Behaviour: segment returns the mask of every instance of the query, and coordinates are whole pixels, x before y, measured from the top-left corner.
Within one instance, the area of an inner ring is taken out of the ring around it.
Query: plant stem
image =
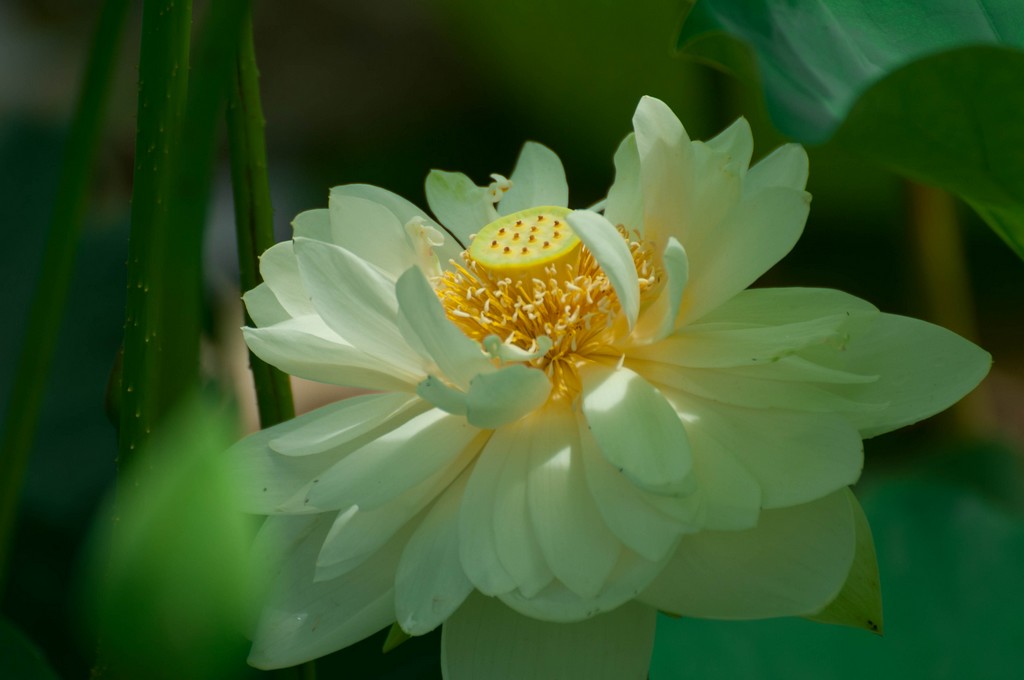
[[[267,167],[263,117],[259,93],[259,76],[255,55],[250,13],[245,19],[238,46],[234,79],[229,95],[227,115],[241,287],[243,291],[251,290],[263,281],[259,271],[259,255],[274,244],[273,217]],[[261,427],[268,427],[292,418],[295,414],[290,383],[287,375],[266,363],[250,352],[249,357],[255,387]],[[246,312],[246,324],[255,326]]]
[[[23,344],[18,360],[0,448],[0,587],[5,576],[22,481],[27,464],[74,267],[76,249],[86,206],[86,199],[101,135],[114,67],[129,6],[128,0],[106,0],[100,12],[83,78],[82,88],[70,128],[38,283],[30,309]]]

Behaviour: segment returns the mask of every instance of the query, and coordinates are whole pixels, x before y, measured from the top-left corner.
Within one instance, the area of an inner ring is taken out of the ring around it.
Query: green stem
[[[167,247],[172,242],[170,212],[174,199],[174,174],[178,166],[182,125],[187,95],[192,11],[190,0],[146,0],[143,4],[136,139],[127,275],[126,314],[119,423],[119,460],[122,465],[129,464],[175,396],[167,376],[194,371],[193,366],[171,365],[164,356],[179,342],[186,341],[179,329],[167,328],[161,308],[177,296],[175,264]]]
[[[227,116],[241,286],[243,291],[251,290],[263,281],[259,271],[259,256],[274,244],[273,217],[267,168],[263,117],[259,94],[259,75],[256,63],[251,16],[247,14],[239,41],[234,81],[229,93]],[[261,427],[267,427],[288,420],[295,415],[290,383],[287,375],[266,363],[250,352],[250,364],[254,380]],[[246,324],[255,325],[247,312]]]
[[[29,313],[25,337],[18,360],[0,448],[0,586],[4,578],[23,476],[25,472],[74,266],[76,248],[86,205],[86,197],[100,140],[113,71],[129,6],[128,0],[106,0],[100,13],[84,74],[82,87],[69,133],[38,284]]]

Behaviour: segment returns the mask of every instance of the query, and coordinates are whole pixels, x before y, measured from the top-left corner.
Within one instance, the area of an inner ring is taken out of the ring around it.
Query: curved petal
[[[976,345],[941,327],[911,318],[880,313],[875,321],[864,333],[852,335],[842,354],[843,368],[860,373],[878,375],[879,379],[873,383],[837,385],[830,388],[838,394],[855,401],[887,401],[885,410],[853,413],[849,415],[864,437],[872,437],[924,419],[947,408],[971,391],[987,374],[991,364],[991,356]]]
[[[466,418],[474,426],[487,429],[493,429],[505,424],[515,421],[540,407],[546,402],[551,391],[551,383],[544,371],[521,364],[515,364],[490,373],[480,374],[471,379],[466,397]]]
[[[543,555],[555,576],[569,589],[584,599],[593,598],[600,592],[617,563],[623,547],[605,525],[588,491],[580,447],[577,422],[568,405],[561,400],[549,404],[546,408],[524,420],[520,429],[521,454],[530,457],[527,487],[527,499],[531,523]]]
[[[692,463],[686,431],[678,416],[661,394],[645,380],[631,370],[589,363],[579,371],[583,387],[582,408],[589,427],[606,459],[640,487],[659,493],[685,495],[693,491]]]
[[[498,217],[490,196],[486,188],[476,186],[465,174],[432,169],[427,178],[425,188],[428,204],[441,223],[468,248],[471,236]]]
[[[604,212],[606,218],[614,225],[621,226],[629,233],[643,228],[643,197],[640,173],[640,162],[635,134],[630,133],[620,144],[614,155],[615,179],[609,191]]]
[[[703,531],[684,537],[673,558],[640,599],[662,610],[691,617],[729,619],[751,619],[810,614],[819,611],[839,594],[852,564],[856,541],[855,517],[845,490],[841,490],[808,504],[763,512],[758,526],[744,531]]]
[[[328,242],[333,242],[330,215],[330,210],[322,208],[305,211],[296,216],[292,222],[294,236],[308,238]]]
[[[437,409],[433,409],[411,419],[348,455],[317,478],[307,497],[311,506],[321,509],[343,509],[355,505],[367,510],[386,502],[436,474],[458,458],[465,448],[471,446],[480,431],[468,424],[464,418],[451,415]]]
[[[758,288],[744,290],[702,317],[699,322],[687,327],[691,331],[715,329],[715,327],[740,328],[786,325],[841,314],[852,315],[878,313],[877,307],[866,301],[835,289],[790,287],[792,288]]]
[[[641,313],[632,338],[635,344],[640,345],[659,342],[674,331],[682,299],[689,278],[689,262],[684,247],[673,237],[669,237],[662,255],[662,265],[664,269],[665,281],[663,289],[653,304]]]
[[[319,382],[384,391],[413,391],[415,385],[424,376],[403,371],[347,344],[329,329],[318,316],[305,316],[264,328],[243,328],[243,335],[248,346],[259,358],[291,375]]]
[[[787,187],[797,189],[803,189],[806,185],[808,174],[808,158],[806,152],[802,146],[793,143],[780,146],[752,167],[747,174],[744,185],[744,195],[752,195],[763,189],[771,187]]]
[[[568,186],[563,166],[557,154],[547,147],[535,142],[526,142],[521,151],[510,179],[512,184],[511,188],[502,198],[498,205],[500,214],[505,215],[539,206],[568,206]]]
[[[423,370],[422,361],[404,340],[397,326],[398,303],[394,285],[370,263],[342,247],[313,240],[298,238],[295,242],[295,251],[301,276],[319,314],[336,333],[354,346],[374,355],[403,371],[414,372]]]
[[[514,429],[507,427],[496,430],[479,455],[472,469],[459,514],[459,537],[460,561],[467,576],[477,589],[488,595],[508,592],[516,587],[516,582],[503,564],[498,551],[499,541],[495,531],[497,507],[495,501],[496,493],[503,470],[508,461],[520,452]],[[518,520],[525,521],[525,515]]]
[[[660,247],[669,236],[676,236],[689,250],[689,242],[680,236],[685,230],[684,221],[694,194],[695,177],[690,139],[680,121],[664,102],[645,95],[641,100],[633,117],[633,124],[640,165],[640,173],[643,190],[644,236]]]
[[[740,117],[724,130],[713,138],[704,143],[713,150],[728,157],[728,167],[742,179],[745,177],[753,151],[753,143],[752,132],[749,124],[745,118]]]
[[[517,614],[496,600],[476,594],[470,597],[444,625],[442,635],[442,670],[446,680],[521,680],[527,678],[542,680],[573,677],[591,680],[639,680],[646,679],[654,642],[656,614],[652,608],[636,604],[628,604],[612,612],[575,624],[557,624],[538,621]]]
[[[406,199],[390,191],[375,186],[364,184],[349,184],[331,188],[332,195],[347,196],[367,199],[388,208],[403,226],[414,220],[419,220],[428,225],[444,231],[442,227],[430,217],[427,211],[420,208]],[[449,233],[445,238],[445,243],[434,249],[442,264],[458,257],[460,252],[464,249]]]
[[[289,667],[322,656],[359,641],[386,626],[394,617],[393,581],[399,557],[412,527],[400,533],[365,563],[342,578],[321,582],[312,580],[315,558],[333,518],[329,513],[318,521],[288,554],[275,577],[255,631],[249,663],[257,668],[266,669]]]
[[[497,370],[483,351],[479,343],[465,336],[447,317],[439,299],[418,269],[412,268],[399,278],[396,287],[399,310],[399,327],[407,337],[414,337],[428,358],[432,360],[449,380],[463,390],[467,389],[471,380],[479,374]]]
[[[278,301],[291,317],[298,317],[315,313],[315,309],[300,275],[297,261],[291,240],[274,245],[260,256],[260,271],[266,285],[270,287]]]
[[[785,187],[769,187],[737,204],[715,228],[714,237],[705,239],[698,250],[690,240],[681,240],[690,258],[690,280],[683,300],[682,319],[687,322],[695,320],[745,289],[790,251],[800,237],[809,211],[810,195],[804,191]]]
[[[844,418],[838,414],[796,412],[777,409],[752,409],[711,402],[689,395],[675,395],[674,404],[687,418],[687,430],[693,446],[695,460],[723,452],[739,461],[760,488],[760,505],[765,508],[778,508],[806,503],[855,483],[860,476],[863,465],[863,449],[859,432]]]
[[[464,572],[459,559],[458,512],[468,474],[463,473],[437,501],[417,528],[403,550],[395,578],[395,611],[398,624],[410,635],[421,635],[431,631],[451,616],[474,589]]]
[[[640,298],[639,284],[636,267],[631,253],[622,235],[604,216],[594,212],[578,210],[570,213],[566,218],[574,231],[601,267],[614,289],[630,329],[634,326],[639,312]]]
[[[417,261],[405,238],[404,224],[386,207],[375,202],[332,190],[329,199],[329,207],[332,231],[332,242],[387,273],[392,281]]]
[[[265,283],[261,283],[244,294],[242,298],[249,316],[257,326],[268,326],[288,320],[292,317],[283,307],[269,286]]]

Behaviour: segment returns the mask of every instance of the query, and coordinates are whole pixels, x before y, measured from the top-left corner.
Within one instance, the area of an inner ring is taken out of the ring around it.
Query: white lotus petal
[[[412,391],[423,375],[407,373],[345,343],[316,316],[307,316],[283,322],[266,328],[243,328],[243,334],[250,349],[263,360],[289,374],[310,380],[338,385],[385,391]]]
[[[466,416],[467,410],[466,393],[447,384],[444,380],[429,374],[416,388],[416,394],[427,402],[448,413],[455,415]]]
[[[786,325],[839,314],[851,315],[878,312],[877,308],[868,302],[843,292],[831,289],[794,287],[790,288],[760,288],[744,290],[705,315],[696,323],[688,327],[692,331],[713,329],[716,324],[731,327],[753,327]]]
[[[497,219],[498,215],[486,188],[476,186],[468,177],[461,173],[432,170],[427,177],[425,188],[428,204],[433,212],[445,227],[459,239],[464,246],[468,247],[471,235],[476,233],[484,226]]]
[[[569,214],[566,219],[574,231],[598,263],[614,289],[630,329],[634,326],[639,312],[640,296],[636,267],[628,246],[620,233],[604,216],[594,212],[577,210]]]
[[[642,596],[642,600],[664,611],[692,617],[730,619],[751,619],[810,614],[818,611],[834,598],[843,586],[853,560],[856,540],[855,518],[845,491],[841,490],[808,504],[763,512],[757,527],[743,531],[703,531],[683,537],[674,557]]]
[[[422,401],[407,393],[398,392],[355,396],[318,409],[303,417],[301,426],[278,435],[267,443],[270,448],[279,453],[291,456],[300,456],[320,453],[350,442],[387,421],[394,422],[394,418],[412,410],[413,414],[426,407]],[[288,423],[298,423],[296,418]]]
[[[639,345],[659,342],[674,331],[682,299],[689,276],[689,263],[684,247],[673,237],[669,237],[662,255],[662,265],[664,270],[665,282],[663,289],[653,304],[642,312],[633,334],[634,342]]]
[[[555,401],[529,418],[521,429],[520,454],[530,456],[527,491],[530,520],[542,552],[553,573],[563,584],[582,598],[593,598],[600,592],[623,551],[622,545],[606,527],[588,490],[580,448],[577,422],[568,405]]]
[[[507,459],[520,454],[514,428],[507,427],[496,430],[481,452],[473,467],[464,495],[459,515],[460,559],[464,572],[477,589],[486,594],[497,594],[506,592],[516,587],[516,583],[503,565],[498,553],[499,541],[495,531],[495,493]]]
[[[292,224],[294,236],[308,238],[330,243],[333,239],[330,215],[330,210],[323,208],[304,211],[293,219]]]
[[[582,408],[590,428],[605,458],[640,487],[657,492],[685,495],[694,489],[694,480],[691,474],[692,463],[686,431],[676,413],[658,391],[633,371],[623,368],[616,369],[599,364],[590,364],[579,370],[583,387]]]
[[[458,512],[468,473],[463,473],[437,501],[413,534],[402,553],[395,578],[395,611],[398,624],[410,635],[421,635],[431,631],[451,616],[472,591],[473,587],[462,569],[459,558]]]
[[[786,144],[781,146],[750,168],[744,184],[744,194],[752,195],[766,188],[773,187],[787,187],[797,189],[803,189],[806,185],[808,174],[808,160],[806,152],[799,144]]]
[[[737,173],[741,179],[745,176],[750,162],[753,150],[753,140],[750,126],[745,118],[740,117],[724,130],[713,138],[706,141],[705,144],[716,152],[728,156],[730,160],[729,165],[731,170]]]
[[[274,245],[260,256],[260,271],[266,285],[270,287],[282,307],[293,317],[298,317],[316,313],[300,274],[296,257],[291,240]]]
[[[633,123],[640,164],[640,171],[644,209],[644,235],[660,248],[669,236],[675,236],[689,250],[689,242],[680,236],[684,231],[684,220],[693,197],[695,178],[690,140],[678,118],[661,100],[643,96],[634,114]]]
[[[295,242],[295,250],[303,280],[321,317],[339,335],[354,346],[368,352],[394,366],[399,370],[413,373],[423,368],[421,360],[404,340],[397,326],[398,303],[396,298],[394,284],[364,259],[341,247],[312,240],[298,238]]]
[[[568,203],[568,186],[563,166],[556,153],[545,146],[534,142],[527,142],[521,151],[510,179],[512,184],[511,188],[504,196],[498,205],[500,214],[505,215],[539,206],[555,206],[566,207]]]
[[[469,425],[462,417],[450,415],[436,408],[415,417],[348,455],[317,478],[308,495],[309,504],[323,510],[347,508],[354,504],[363,509],[370,509],[395,497],[445,468],[477,437],[479,430]]]
[[[291,316],[280,303],[274,293],[266,283],[261,283],[244,294],[242,298],[249,316],[257,326],[268,326],[288,320]]]
[[[399,326],[405,334],[415,337],[426,352],[429,358],[435,362],[446,378],[460,388],[467,389],[472,378],[479,374],[492,372],[496,369],[483,352],[480,344],[465,336],[446,316],[440,301],[418,268],[412,268],[400,277],[396,285],[396,291],[399,307]]]
[[[646,678],[654,642],[656,614],[652,608],[634,604],[626,605],[613,612],[576,624],[556,624],[537,621],[518,615],[494,599],[477,594],[470,597],[442,628],[442,671],[446,680],[507,680],[573,678],[586,678],[590,680],[640,680]]]
[[[643,227],[643,196],[640,173],[640,162],[635,135],[631,133],[622,142],[614,154],[615,179],[609,191],[604,213],[607,219],[614,225],[624,227],[628,234]]]
[[[789,252],[800,236],[809,210],[810,195],[803,191],[782,187],[769,187],[739,203],[715,229],[714,238],[705,239],[699,252],[686,240],[682,240],[692,263],[690,278],[683,302],[682,319],[689,322],[697,319],[746,288]]]
[[[256,628],[248,663],[260,669],[282,668],[299,664],[352,644],[376,632],[393,620],[393,581],[401,549],[413,527],[401,533],[365,563],[342,578],[324,582],[313,582],[313,566],[316,554],[330,524],[331,516],[326,514],[288,555],[276,577]]]
[[[466,418],[474,426],[487,429],[492,429],[516,420],[540,407],[546,402],[551,390],[551,383],[544,371],[521,364],[515,364],[491,373],[480,374],[471,379],[466,398]]]
[[[332,231],[332,242],[385,272],[392,281],[416,262],[416,258],[405,237],[404,225],[389,208],[373,201],[352,196],[340,191],[332,190],[329,201]]]
[[[889,314],[880,314],[866,332],[852,335],[842,354],[843,367],[855,372],[878,375],[879,379],[873,383],[837,385],[829,389],[854,401],[888,401],[885,410],[854,413],[850,415],[864,437],[871,437],[919,421],[947,408],[972,390],[986,375],[991,364],[991,355],[972,343],[945,329],[923,321]]]

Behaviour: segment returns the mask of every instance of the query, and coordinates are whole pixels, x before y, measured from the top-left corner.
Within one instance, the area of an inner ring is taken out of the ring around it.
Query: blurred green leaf
[[[244,660],[248,645],[242,636],[252,585],[247,568],[248,522],[236,503],[223,452],[234,440],[231,419],[203,400],[195,400],[170,415],[154,438],[144,461],[123,474],[112,508],[99,516],[99,538],[93,564],[101,656],[114,677],[163,678],[226,678],[245,670]]]
[[[781,132],[802,142],[821,143],[834,135],[837,142],[918,181],[949,190],[967,201],[1018,254],[1024,257],[1024,153],[1024,129],[1019,122],[1024,100],[1024,27],[1024,4],[989,0],[936,0],[926,3],[909,0],[816,0],[812,2],[769,2],[765,0],[701,0],[693,6],[679,38],[680,49],[690,56],[717,64],[746,81],[756,81],[759,73],[770,115]]]
[[[21,680],[57,680],[58,676],[54,672],[36,646],[19,630],[5,619],[0,618],[0,677]]]
[[[1024,590],[1020,586],[1020,564],[1024,563],[1024,516],[1005,512],[970,490],[911,479],[880,484],[862,500],[874,531],[886,608],[886,637],[795,619],[743,622],[660,619],[651,676],[655,680],[690,678],[740,680],[786,678],[826,680],[933,678],[1015,679],[1024,665],[1024,622],[1019,615],[1024,607]]]

